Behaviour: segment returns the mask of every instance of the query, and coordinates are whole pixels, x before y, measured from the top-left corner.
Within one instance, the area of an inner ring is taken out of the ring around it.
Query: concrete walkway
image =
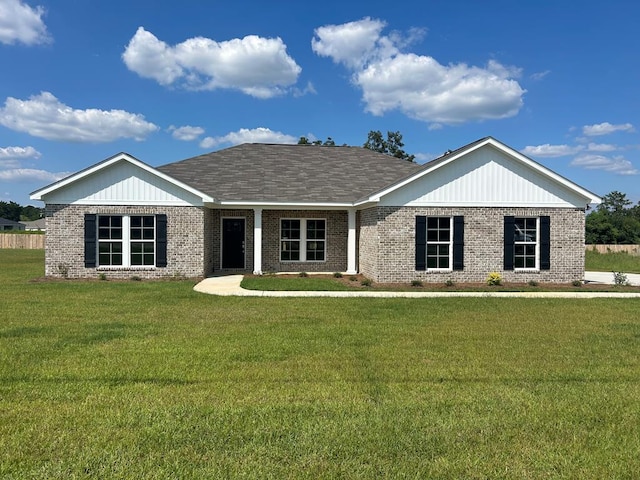
[[[563,292],[456,292],[384,291],[361,290],[345,291],[260,291],[243,289],[240,285],[244,275],[230,275],[206,278],[193,287],[195,291],[208,294],[223,296],[284,297],[366,297],[389,298],[424,298],[447,297],[494,297],[563,298],[640,298],[640,293],[602,292],[573,291]],[[609,272],[585,272],[585,282],[614,284],[613,274]],[[627,274],[628,281],[633,285],[640,286],[640,274]]]

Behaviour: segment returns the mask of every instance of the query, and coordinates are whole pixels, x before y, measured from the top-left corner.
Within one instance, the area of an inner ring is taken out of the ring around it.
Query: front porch
[[[207,210],[205,216],[205,269],[207,276],[216,273],[248,273],[261,274],[265,272],[342,272],[350,274],[357,273],[357,216],[355,208],[339,209],[315,209],[307,207],[303,209],[279,208],[271,207],[265,208],[261,207],[239,208],[215,208]]]

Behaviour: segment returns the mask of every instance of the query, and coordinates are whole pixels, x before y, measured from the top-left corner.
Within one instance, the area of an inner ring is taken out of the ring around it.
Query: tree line
[[[613,191],[603,197],[603,202],[594,210],[586,216],[586,244],[640,244],[640,201],[634,206],[625,194],[618,191]]]
[[[30,205],[26,206],[22,206],[15,202],[11,201],[10,202],[0,201],[0,218],[2,218],[18,222],[21,221],[33,221],[43,217],[44,215],[44,208],[35,207]]]
[[[403,159],[412,162],[415,160],[415,155],[409,154],[403,150],[404,144],[402,141],[402,134],[398,131],[388,131],[385,139],[381,131],[370,131],[366,141],[362,146],[365,148],[397,158]],[[317,140],[311,141],[305,136],[299,138],[298,144],[325,146],[337,146],[332,137],[327,137],[326,141]]]

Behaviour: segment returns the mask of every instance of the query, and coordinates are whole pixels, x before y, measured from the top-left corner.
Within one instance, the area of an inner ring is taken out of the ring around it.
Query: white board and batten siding
[[[589,199],[523,163],[494,148],[488,146],[469,153],[424,175],[405,185],[382,196],[379,204],[383,206],[473,206],[585,208]]]
[[[45,202],[49,204],[123,205],[203,206],[203,198],[161,177],[149,169],[145,169],[127,161],[118,161],[97,172],[90,174],[46,194]]]

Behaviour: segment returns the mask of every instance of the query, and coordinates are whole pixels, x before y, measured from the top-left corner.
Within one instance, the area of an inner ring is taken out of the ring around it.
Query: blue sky
[[[599,195],[619,189],[635,203],[640,199],[640,39],[637,32],[640,4],[631,0],[583,1],[578,9],[574,1],[383,1],[302,3],[296,2],[117,0],[0,0],[0,200],[33,205],[28,193],[124,150],[153,167],[245,142],[295,143],[300,136],[323,140],[331,136],[338,144],[363,145],[370,130],[402,132],[406,150],[423,162],[485,136],[492,136]]]

